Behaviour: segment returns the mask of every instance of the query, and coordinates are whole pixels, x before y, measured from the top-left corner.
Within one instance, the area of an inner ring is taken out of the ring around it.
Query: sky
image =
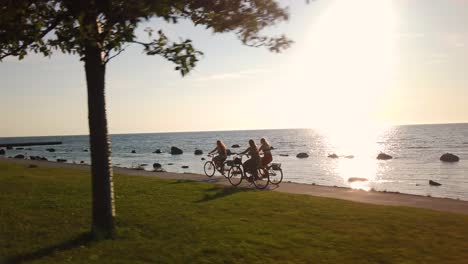
[[[156,19],[138,27],[138,36],[143,40],[147,40],[143,32],[144,27],[161,28],[173,39],[191,38],[196,48],[204,52],[203,58],[188,76],[181,77],[172,64],[159,57],[145,55],[139,46],[131,46],[107,65],[106,86],[107,110],[110,133],[137,133],[290,128],[325,128],[344,129],[351,126],[360,126],[468,122],[468,79],[465,68],[468,58],[468,1],[461,0],[320,0],[314,1],[280,0],[281,5],[289,6],[290,20],[266,30],[270,34],[284,33],[295,41],[291,48],[280,54],[270,53],[264,48],[254,48],[243,46],[234,34],[215,34],[201,27],[194,27],[189,21],[170,26]],[[88,134],[86,87],[83,63],[75,56],[56,53],[49,58],[31,54],[21,62],[12,57],[0,63],[0,137]]]

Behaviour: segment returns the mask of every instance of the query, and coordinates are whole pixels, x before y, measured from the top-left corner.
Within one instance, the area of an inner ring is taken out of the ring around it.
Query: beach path
[[[268,190],[288,193],[308,195],[346,200],[357,202],[393,206],[404,206],[430,209],[439,211],[468,214],[468,201],[456,200],[454,199],[430,197],[398,193],[381,192],[356,190],[347,188],[322,186],[307,184],[283,182],[278,186],[269,186]],[[208,182],[230,186],[230,183],[222,176],[210,178],[204,175],[188,173],[154,172],[142,170],[138,170],[126,168],[114,167],[114,174],[121,174],[139,176],[155,177],[168,179],[187,180],[202,182]],[[9,159],[0,157],[0,160],[27,165],[32,164],[40,166],[86,170],[90,170],[90,165],[62,163],[43,161],[16,159]]]

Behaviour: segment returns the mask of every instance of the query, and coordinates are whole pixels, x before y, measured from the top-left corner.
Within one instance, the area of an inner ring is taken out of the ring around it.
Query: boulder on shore
[[[197,155],[202,155],[203,153],[203,151],[198,149],[196,150],[195,150],[194,154]]]
[[[336,154],[334,153],[329,155],[328,154],[328,158],[331,158],[336,159],[340,157]]]
[[[61,163],[66,162],[68,161],[65,159],[57,159],[57,162]]]
[[[240,148],[240,145],[236,144],[235,144],[230,147],[232,148]]]
[[[393,158],[393,157],[389,155],[384,153],[380,153],[379,155],[378,153],[377,159],[380,160],[388,160]]]
[[[162,168],[162,165],[159,163],[154,163],[153,166],[154,169],[158,169]]]
[[[183,151],[180,149],[176,147],[172,146],[171,149],[171,155],[179,155],[183,154]]]
[[[429,185],[434,186],[439,186],[443,184],[430,180],[429,181]]]
[[[16,159],[23,159],[26,157],[24,155],[20,154],[13,157]]]
[[[364,178],[356,177],[352,177],[348,179],[348,182],[355,182],[359,181],[363,182],[364,181],[368,181],[368,179]]]
[[[310,156],[306,153],[300,153],[295,156],[298,158],[307,158]]]
[[[4,149],[0,149],[0,155],[5,155],[6,153]]]
[[[446,154],[443,154],[440,158],[441,161],[446,162],[457,162],[459,161],[459,157],[453,154],[449,153],[444,153]]]

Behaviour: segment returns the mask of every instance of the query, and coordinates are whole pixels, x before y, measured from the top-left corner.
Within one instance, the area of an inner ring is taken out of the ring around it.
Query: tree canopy
[[[278,52],[290,46],[291,41],[283,35],[273,37],[262,35],[263,28],[288,19],[288,10],[273,0],[117,0],[86,1],[66,0],[5,0],[0,3],[0,60],[8,56],[16,56],[21,59],[31,52],[49,56],[56,50],[64,53],[77,54],[83,59],[86,44],[95,43],[101,52],[103,65],[122,52],[127,44],[132,43],[142,45],[144,52],[149,55],[159,55],[176,64],[175,68],[183,75],[187,74],[195,65],[202,53],[193,47],[191,40],[187,39],[176,42],[170,41],[161,29],[150,28],[145,29],[152,41],[144,42],[136,38],[135,31],[138,24],[155,17],[161,18],[170,24],[185,19],[190,20],[197,26],[202,26],[216,33],[234,32],[243,44],[255,47],[264,46],[274,52]],[[88,18],[95,19],[95,23],[85,23]]]

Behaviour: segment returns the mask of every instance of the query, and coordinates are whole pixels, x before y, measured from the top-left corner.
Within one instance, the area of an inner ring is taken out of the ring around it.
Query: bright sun
[[[301,46],[290,65],[295,65],[288,77],[301,87],[303,96],[299,100],[308,106],[307,111],[302,111],[303,116],[296,116],[303,120],[310,120],[309,127],[316,127],[327,128],[365,125],[376,121],[376,113],[384,99],[385,92],[393,85],[396,57],[394,32],[396,21],[391,0],[336,0],[313,25],[305,45]]]

